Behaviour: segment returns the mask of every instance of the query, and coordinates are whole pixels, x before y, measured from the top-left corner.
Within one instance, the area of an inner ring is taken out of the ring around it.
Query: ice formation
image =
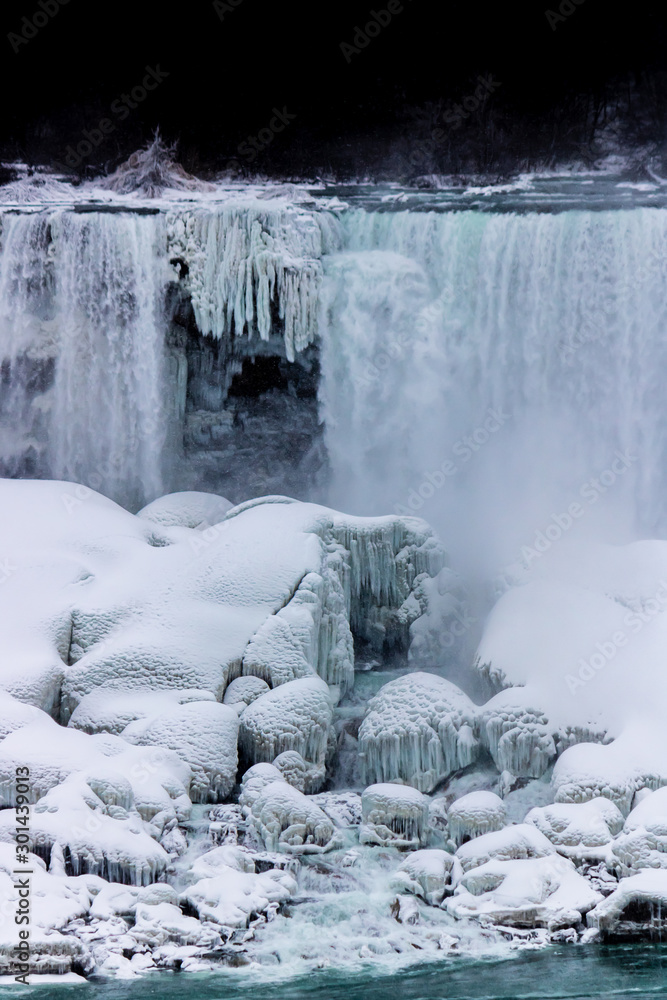
[[[428,798],[411,786],[385,783],[369,785],[362,794],[362,819],[359,834],[360,843],[416,849],[422,847],[427,835],[428,809]]]
[[[621,833],[616,838],[612,846],[613,856],[611,863],[621,876],[629,876],[644,868],[667,869],[667,786],[649,793],[637,803],[626,819]]]
[[[483,834],[501,829],[506,823],[506,811],[502,799],[494,793],[489,791],[476,791],[460,797],[450,806],[447,814],[449,835],[458,847],[467,841]]]
[[[422,897],[431,905],[436,906],[441,904],[446,895],[450,895],[460,880],[461,874],[460,864],[456,857],[443,850],[435,849],[421,849],[411,853],[399,866],[391,884],[400,892],[408,892]]]
[[[430,791],[453,772],[472,763],[477,756],[477,741],[474,735],[474,707],[469,698],[452,683],[438,676],[421,672],[412,672],[386,684],[369,703],[367,712],[359,731],[360,754],[367,783],[401,780],[422,791]]]
[[[602,932],[605,937],[626,940],[633,937],[661,941],[666,927],[666,921],[663,915],[667,909],[667,874],[663,871],[651,872],[644,870],[637,874],[622,879],[617,888],[599,903],[587,915],[587,922],[590,927]]]

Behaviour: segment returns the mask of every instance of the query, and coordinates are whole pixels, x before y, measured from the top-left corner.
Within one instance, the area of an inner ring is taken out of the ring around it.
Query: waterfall
[[[165,224],[162,216],[127,213],[81,213],[59,211],[4,215],[2,221],[2,251],[0,255],[0,349],[2,356],[0,466],[4,475],[40,475],[83,482],[132,507],[162,493],[163,448],[167,435],[168,406],[164,372],[166,326],[162,308],[167,280]]]
[[[667,401],[663,387],[667,368],[667,212],[644,208],[625,211],[569,211],[555,214],[396,212],[351,211],[344,216],[345,250],[326,258],[320,313],[322,372],[320,404],[333,474],[330,503],[360,513],[413,512],[430,520],[453,545],[493,572],[553,523],[567,523],[569,506],[576,502],[584,512],[573,518],[621,542],[625,534],[663,532],[667,526]]]

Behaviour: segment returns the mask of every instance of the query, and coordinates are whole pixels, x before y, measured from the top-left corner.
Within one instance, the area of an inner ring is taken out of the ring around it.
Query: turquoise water
[[[631,996],[634,1000],[667,995],[667,946],[566,946],[520,953],[504,960],[471,961],[454,959],[388,976],[373,974],[342,975],[328,971],[317,972],[297,980],[258,981],[244,972],[211,974],[155,973],[139,981],[38,987],[18,987],[23,994],[36,993],[39,1000],[115,1000],[153,998],[159,1000],[250,1000],[261,995],[261,1000],[371,1000],[492,1000],[568,999]],[[16,996],[17,986],[0,987],[0,996]]]

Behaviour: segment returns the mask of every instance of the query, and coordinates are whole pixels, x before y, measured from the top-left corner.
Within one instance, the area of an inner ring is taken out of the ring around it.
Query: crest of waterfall
[[[162,311],[165,286],[168,280],[164,218],[126,213],[81,213],[56,211],[3,216],[0,262],[0,348],[2,352],[2,383],[0,462],[5,475],[37,474],[85,483],[132,507],[162,493],[162,452],[167,433],[167,405],[164,381],[165,320]]]
[[[346,250],[327,257],[321,298],[322,374],[320,402],[333,474],[331,503],[366,514],[392,510],[424,516],[457,542],[500,565],[576,501],[583,510],[581,520],[604,532],[613,520],[615,533],[665,529],[667,410],[663,386],[667,365],[667,213],[655,208],[620,212],[569,211],[557,214],[369,212],[357,209],[345,214]]]
[[[322,275],[321,255],[339,247],[338,221],[329,213],[308,213],[292,208],[244,205],[172,213],[169,218],[169,245],[171,257],[180,257],[188,264],[186,287],[190,294],[197,326],[202,334],[216,337],[252,335],[256,330],[262,340],[268,340],[276,313],[283,325],[286,356],[290,361],[316,338],[317,330],[317,304]]]

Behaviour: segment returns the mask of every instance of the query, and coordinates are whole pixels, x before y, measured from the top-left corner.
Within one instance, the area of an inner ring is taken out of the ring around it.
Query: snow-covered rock
[[[325,775],[325,763],[333,715],[333,707],[328,685],[318,677],[310,676],[282,684],[253,701],[242,714],[239,738],[240,753],[251,763],[270,762],[286,750],[296,750],[307,764],[306,789],[312,792],[322,785]]]
[[[629,876],[644,868],[667,869],[667,787],[661,787],[642,798],[628,816],[621,832],[612,845],[613,858],[612,862],[621,876]]]
[[[331,820],[313,800],[283,780],[269,783],[259,794],[252,804],[249,820],[261,842],[268,851],[280,851],[291,854],[304,854],[323,853],[341,844]]]
[[[222,521],[227,513],[233,506],[232,502],[214,494],[192,491],[182,491],[158,498],[141,509],[137,516],[159,526],[180,526],[202,531]]]
[[[409,892],[421,897],[433,907],[441,904],[446,895],[451,894],[461,877],[461,868],[458,859],[444,850],[436,849],[422,849],[410,853],[398,868],[392,879],[392,887],[401,892]]]
[[[449,835],[457,847],[469,840],[486,833],[502,829],[506,821],[506,811],[502,799],[491,791],[475,791],[456,799],[449,808],[447,815]]]
[[[496,861],[542,858],[557,853],[554,845],[534,826],[525,823],[506,827],[501,830],[481,835],[458,848],[456,854],[465,872],[482,865],[491,860]]]
[[[240,872],[228,867],[224,872],[212,878],[202,879],[182,892],[180,899],[195,911],[200,919],[231,928],[247,926],[252,914],[266,913],[271,904],[279,904],[287,900],[296,890],[296,882],[290,873],[276,869],[260,874]]]
[[[362,820],[359,833],[360,843],[381,846],[392,846],[405,849],[416,849],[422,846],[426,838],[428,819],[429,799],[412,786],[387,783],[377,783],[366,788],[362,794]]]
[[[623,827],[623,817],[617,806],[608,799],[600,797],[583,803],[558,803],[542,807],[536,807],[529,811],[525,818],[525,823],[533,825],[553,843],[560,854],[576,860],[591,859],[605,859],[608,855],[610,844]]]
[[[168,710],[175,706],[190,702],[215,701],[214,695],[210,692],[199,690],[182,691],[174,690],[118,691],[102,687],[94,690],[83,698],[69,719],[68,726],[92,734],[100,732],[107,732],[120,735],[129,724],[139,719],[146,719]]]
[[[576,870],[572,861],[557,855],[519,860],[490,860],[465,872],[453,894],[444,904],[448,912],[459,919],[473,917],[513,926],[559,928],[580,925],[583,916],[601,900],[601,896]]]
[[[470,699],[451,682],[430,673],[412,672],[389,682],[369,702],[366,715],[359,730],[359,749],[363,772],[368,783],[398,780],[410,784],[421,791],[429,792],[451,773],[472,763],[477,757],[477,741],[474,736],[475,708]]]
[[[528,687],[505,689],[489,700],[479,711],[479,730],[483,742],[489,751],[499,771],[508,771],[515,776],[539,777],[544,773],[556,755],[556,745],[550,729],[548,718],[544,712],[534,707],[534,699]]]
[[[278,755],[273,762],[273,764],[287,782],[300,791],[304,793],[307,779],[307,765],[300,753],[294,750],[287,750]]]
[[[667,871],[643,870],[636,874],[622,879],[614,891],[595,906],[586,916],[588,926],[603,932],[605,936],[626,939],[630,937],[661,940],[667,928],[667,875]]]
[[[223,699],[223,704],[233,706],[240,715],[246,706],[266,692],[270,690],[269,685],[259,677],[251,675],[236,678],[227,686]]]
[[[238,714],[232,707],[209,701],[197,701],[173,706],[152,717],[131,723],[123,730],[122,737],[132,743],[143,746],[160,746],[174,751],[192,768],[192,778],[189,789],[189,795],[193,802],[216,802],[224,800],[235,784],[238,765],[237,747],[239,724]]]

